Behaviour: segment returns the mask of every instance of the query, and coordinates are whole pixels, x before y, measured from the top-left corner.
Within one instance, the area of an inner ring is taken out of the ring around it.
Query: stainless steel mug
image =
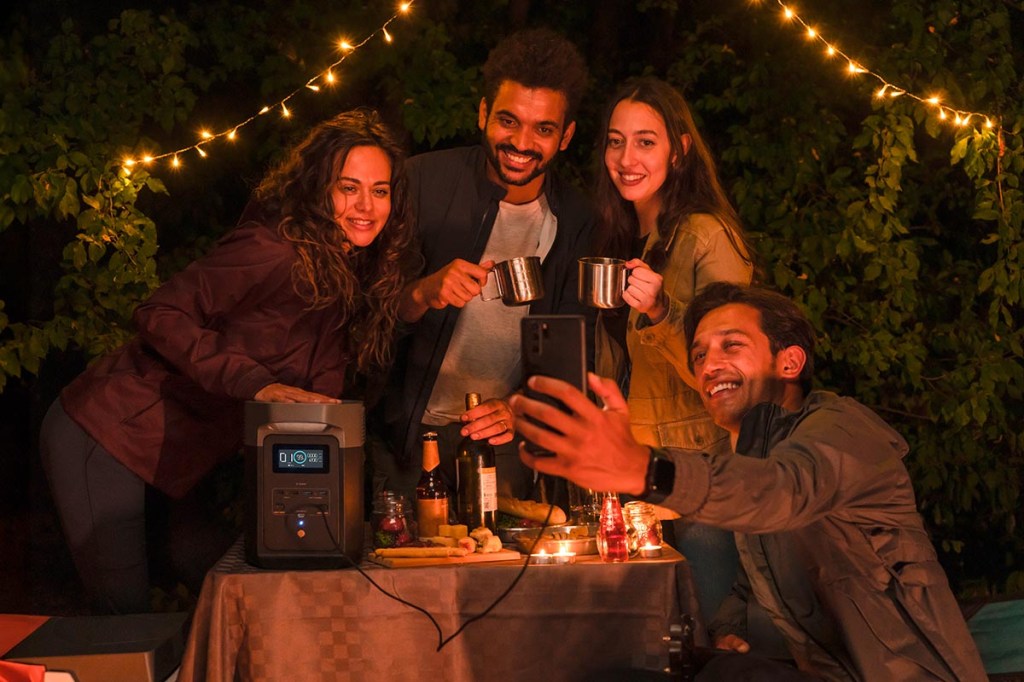
[[[544,297],[544,291],[540,256],[527,256],[517,257],[497,263],[489,273],[494,275],[494,286],[490,288],[491,278],[480,295],[483,300],[488,301],[500,298],[505,306],[516,306],[525,305]]]
[[[578,284],[578,299],[581,304],[597,308],[608,309],[620,307],[624,304],[622,295],[626,285],[627,273],[624,260],[614,258],[592,257],[585,257],[578,260],[579,273]]]

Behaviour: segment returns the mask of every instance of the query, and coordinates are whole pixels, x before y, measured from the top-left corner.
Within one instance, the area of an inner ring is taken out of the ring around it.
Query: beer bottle
[[[422,436],[422,473],[416,488],[416,507],[420,536],[429,538],[438,535],[438,525],[449,523],[449,493],[447,487],[441,477],[439,465],[438,435],[434,432],[428,432]]]
[[[485,440],[474,440],[467,435],[459,444],[456,460],[457,488],[457,507],[459,522],[467,525],[470,530],[483,526],[496,532],[497,492],[497,482],[494,449]],[[480,395],[476,393],[467,393],[466,398],[467,411],[481,404]]]

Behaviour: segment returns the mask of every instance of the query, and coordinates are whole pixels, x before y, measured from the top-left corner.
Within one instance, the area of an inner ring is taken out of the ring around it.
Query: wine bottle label
[[[481,504],[483,512],[497,512],[497,479],[495,467],[482,467],[479,469]]]

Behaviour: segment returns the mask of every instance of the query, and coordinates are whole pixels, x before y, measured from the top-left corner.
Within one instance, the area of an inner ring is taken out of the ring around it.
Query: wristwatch
[[[657,450],[652,448],[646,475],[645,490],[638,498],[650,503],[659,504],[673,492],[675,478],[675,462]]]

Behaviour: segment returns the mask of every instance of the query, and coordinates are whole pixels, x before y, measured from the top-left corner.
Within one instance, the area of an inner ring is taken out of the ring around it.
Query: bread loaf
[[[559,507],[529,500],[523,500],[498,495],[498,511],[516,517],[542,523],[547,520],[548,525],[561,525],[566,523],[567,519],[565,512]],[[550,509],[550,517],[547,516]]]
[[[403,547],[399,548],[383,548],[375,550],[378,557],[398,558],[447,557],[463,557],[470,553],[466,549],[459,547]]]

